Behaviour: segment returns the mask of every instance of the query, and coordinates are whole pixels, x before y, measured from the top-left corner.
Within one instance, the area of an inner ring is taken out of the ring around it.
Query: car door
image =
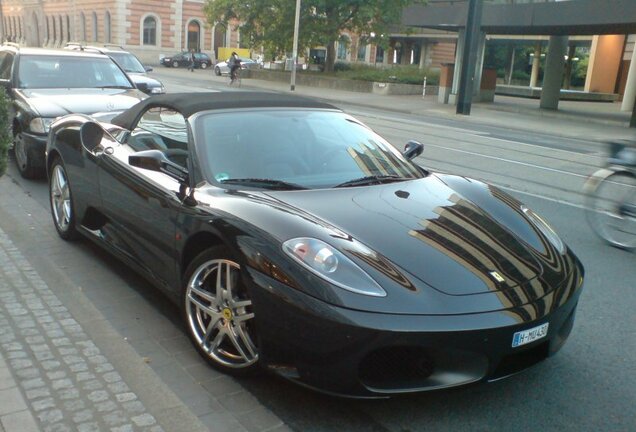
[[[100,176],[99,185],[102,198],[103,212],[110,221],[108,234],[110,243],[121,251],[131,261],[162,285],[169,287],[179,284],[176,273],[175,224],[183,202],[178,198],[180,183],[166,174],[130,166],[128,160],[129,156],[139,151],[154,149],[165,152],[172,160],[185,165],[186,161],[187,136],[184,117],[174,111],[159,108],[151,108],[143,114],[137,125],[124,144],[117,145],[105,152],[100,162]]]

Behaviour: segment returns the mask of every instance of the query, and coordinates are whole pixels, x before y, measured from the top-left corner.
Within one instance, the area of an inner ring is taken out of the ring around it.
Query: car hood
[[[545,266],[558,254],[536,226],[524,215],[521,204],[508,195],[491,186],[462,177],[431,175],[423,179],[376,186],[321,190],[285,192],[268,192],[267,195],[301,211],[309,213],[352,236],[377,252],[405,273],[446,294],[459,296],[506,291],[527,283],[543,275]],[[563,280],[562,268],[550,277],[551,281]]]
[[[121,111],[129,108],[133,105],[147,97],[144,93],[136,89],[110,89],[85,88],[81,89],[23,89],[18,91],[30,106],[42,117],[53,118],[73,113],[90,114],[100,112]]]
[[[137,85],[142,84],[146,84],[148,88],[152,88],[161,87],[162,83],[158,80],[150,77],[142,73],[137,73],[127,72],[128,75],[133,82]]]

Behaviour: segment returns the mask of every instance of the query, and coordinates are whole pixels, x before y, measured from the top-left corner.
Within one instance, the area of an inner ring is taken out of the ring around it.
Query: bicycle
[[[232,86],[241,87],[241,79],[240,68],[238,68],[232,72],[230,72],[230,80],[229,85]]]
[[[607,160],[607,166],[596,171],[588,178],[584,186],[586,215],[588,222],[597,235],[612,246],[623,249],[632,250],[636,248],[636,143],[623,140],[609,143],[609,156]]]

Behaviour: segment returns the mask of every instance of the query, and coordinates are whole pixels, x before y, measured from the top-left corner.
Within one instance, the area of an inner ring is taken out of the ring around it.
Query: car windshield
[[[112,52],[107,54],[114,59],[125,72],[134,73],[144,73],[146,72],[144,67],[141,63],[135,56],[130,53],[124,52]]]
[[[284,184],[289,184],[289,189],[312,188],[352,187],[421,178],[425,175],[423,171],[370,129],[352,117],[340,112],[321,110],[256,109],[207,113],[193,119],[193,128],[203,170],[209,181],[230,184],[239,184],[267,188],[284,188]]]
[[[35,88],[133,88],[129,80],[119,67],[109,57],[69,56],[37,56],[21,55],[19,66],[19,87],[24,89]]]

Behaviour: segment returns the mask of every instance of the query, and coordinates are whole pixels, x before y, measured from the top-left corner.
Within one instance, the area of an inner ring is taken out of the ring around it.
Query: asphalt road
[[[568,244],[581,258],[586,268],[586,281],[573,332],[567,344],[556,356],[521,374],[502,381],[447,391],[404,396],[381,401],[359,401],[327,397],[268,376],[239,382],[295,431],[389,431],[400,432],[445,430],[462,431],[530,431],[549,430],[572,431],[636,431],[636,322],[634,311],[636,304],[636,255],[606,246],[594,236],[585,222],[582,210],[580,189],[585,176],[601,163],[601,144],[591,141],[577,146],[570,140],[550,135],[531,135],[502,128],[478,127],[469,130],[454,122],[407,116],[350,106],[344,107],[397,145],[415,137],[425,143],[427,149],[418,161],[429,168],[468,175],[489,181],[505,188],[548,219]],[[129,276],[119,263],[90,245],[81,245],[87,254],[94,254],[96,262],[103,263],[106,273],[123,279],[127,290],[141,293],[148,309],[165,318],[174,334],[181,334],[177,309],[147,293],[152,291],[142,279]],[[225,89],[224,80],[211,81],[209,76],[194,73],[192,77],[171,80],[162,77],[169,91]],[[9,174],[22,189],[40,204],[43,212],[48,212],[47,183],[22,180],[10,164]],[[111,310],[118,304],[105,297],[97,305],[109,319],[139,319],[119,309],[116,318]],[[167,384],[179,394],[179,382],[165,372]]]

